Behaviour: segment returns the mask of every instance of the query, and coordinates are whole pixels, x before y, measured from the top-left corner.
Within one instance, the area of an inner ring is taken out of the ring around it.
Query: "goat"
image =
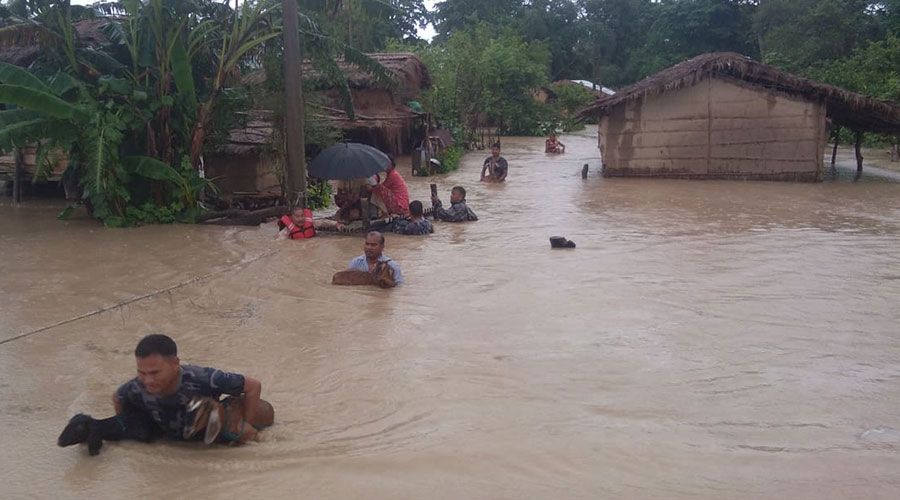
[[[189,439],[204,430],[204,443],[208,445],[217,441],[240,444],[256,439],[258,432],[253,426],[244,422],[244,403],[241,398],[233,397],[227,397],[221,401],[208,397],[196,396],[188,404],[188,411],[194,413],[192,424],[184,429],[184,439]]]
[[[156,432],[155,424],[147,414],[138,412],[131,412],[104,419],[95,419],[88,415],[79,413],[71,418],[57,439],[58,446],[64,447],[87,442],[89,455],[94,456],[98,455],[102,447],[104,440],[111,441],[116,441],[128,439],[144,442],[150,442],[155,438]]]
[[[332,280],[332,285],[351,285],[369,285],[378,286],[382,288],[391,288],[397,285],[394,279],[393,271],[390,266],[383,262],[378,262],[373,272],[354,270],[350,270],[340,271],[334,274]]]

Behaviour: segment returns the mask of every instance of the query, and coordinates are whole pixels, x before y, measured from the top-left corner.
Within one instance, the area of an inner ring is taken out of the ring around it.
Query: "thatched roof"
[[[414,53],[370,53],[365,55],[383,65],[394,84],[380,81],[372,74],[343,60],[338,60],[337,65],[347,80],[348,86],[352,89],[381,89],[390,90],[403,94],[410,99],[417,97],[420,91],[429,88],[431,84],[430,75],[425,65]],[[302,68],[304,81],[311,82],[312,86],[323,90],[327,88],[328,82],[324,80],[324,76],[308,61],[304,61]],[[265,71],[259,70],[245,76],[243,80],[245,84],[254,85],[263,83],[266,78]]]
[[[383,66],[394,78],[401,87],[407,87],[411,89],[420,90],[429,88],[431,84],[430,75],[424,64],[414,53],[371,53],[366,55],[373,59]],[[369,88],[374,87],[385,88],[385,86],[376,81],[370,73],[363,71],[356,67],[342,62],[338,62],[351,88]],[[305,67],[303,71],[313,71],[311,67]]]
[[[22,35],[9,44],[0,47],[0,61],[24,67],[28,66],[36,60],[43,50],[39,44],[37,33],[33,31],[23,30]],[[74,23],[76,43],[80,46],[96,48],[108,44],[109,42],[102,29],[110,20],[105,18],[79,20]]]
[[[274,132],[270,112],[256,110],[249,113],[250,115],[249,119],[243,128],[230,130],[227,142],[219,148],[219,152],[235,155],[252,154],[258,153],[266,147],[271,147]]]
[[[857,130],[893,134],[900,133],[900,107],[895,103],[876,99],[797,76],[758,62],[737,53],[711,53],[701,55],[673,66],[619,91],[615,96],[601,97],[579,114],[583,117],[607,115],[610,109],[622,103],[680,88],[689,87],[709,77],[736,80],[752,86],[792,96],[825,103],[828,116],[835,124]]]

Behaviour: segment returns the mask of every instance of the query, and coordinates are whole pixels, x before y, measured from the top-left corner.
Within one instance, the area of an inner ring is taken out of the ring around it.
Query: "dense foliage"
[[[477,74],[490,71],[479,57],[491,44],[487,41],[513,40],[528,47],[543,47],[523,53],[510,52],[509,57],[517,57],[515,65],[544,65],[544,75],[528,83],[544,85],[561,79],[586,79],[617,89],[683,60],[706,52],[735,51],[796,73],[880,98],[899,99],[898,62],[900,58],[900,0],[499,0],[491,3],[474,0],[445,0],[436,4],[434,20],[438,36],[425,53],[437,54],[438,63],[430,64],[439,87],[449,81],[456,90],[458,65],[447,62],[453,59],[471,61],[465,68],[466,76],[480,82]],[[508,106],[495,110],[503,115],[506,132],[533,132],[535,120],[552,124],[552,113],[560,109],[541,109],[520,100],[517,88]],[[441,88],[441,97],[431,105],[438,115],[454,121],[466,110],[451,107],[454,97]],[[504,75],[505,65],[492,74],[497,89],[522,81],[514,71]],[[467,101],[487,112],[493,112],[494,101],[480,101],[477,94],[467,93],[477,99]],[[470,47],[482,48],[476,55]],[[508,81],[498,85],[496,79]]]

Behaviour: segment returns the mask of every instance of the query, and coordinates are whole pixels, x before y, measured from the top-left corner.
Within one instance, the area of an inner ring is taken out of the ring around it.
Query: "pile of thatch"
[[[855,130],[893,134],[900,133],[900,106],[892,102],[883,101],[797,76],[758,62],[737,53],[710,53],[695,57],[664,70],[622,90],[613,96],[602,97],[581,112],[581,116],[604,116],[614,107],[622,103],[680,88],[689,87],[709,77],[736,80],[741,83],[792,96],[825,103],[828,116],[835,125],[844,126]]]

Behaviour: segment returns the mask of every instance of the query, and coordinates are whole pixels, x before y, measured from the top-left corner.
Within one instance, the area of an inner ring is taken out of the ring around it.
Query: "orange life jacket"
[[[311,210],[305,208],[303,211],[304,220],[301,226],[296,225],[291,219],[290,215],[285,215],[280,218],[280,222],[284,227],[288,228],[290,239],[302,239],[315,237],[316,233],[313,223],[313,218]]]

